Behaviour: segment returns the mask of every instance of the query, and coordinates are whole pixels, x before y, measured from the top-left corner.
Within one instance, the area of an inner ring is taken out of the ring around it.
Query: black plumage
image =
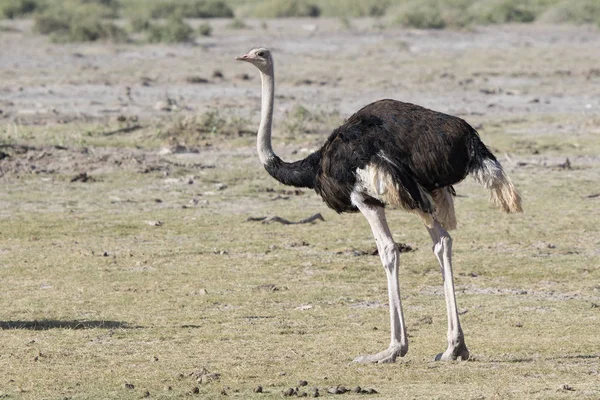
[[[370,164],[392,176],[399,190],[399,196],[408,209],[418,208],[426,213],[433,213],[434,206],[428,197],[423,196],[423,192],[430,193],[436,189],[451,186],[459,182],[485,159],[496,160],[479,138],[477,132],[466,122],[460,118],[427,109],[417,105],[386,99],[369,104],[354,114],[341,126],[333,131],[322,148],[302,160],[288,164],[276,157],[264,167],[274,178],[287,185],[312,188],[321,195],[326,204],[337,212],[358,212],[349,197],[356,184],[356,171]]]

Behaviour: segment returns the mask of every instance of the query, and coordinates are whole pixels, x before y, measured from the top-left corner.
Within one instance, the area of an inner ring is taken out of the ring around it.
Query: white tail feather
[[[490,159],[483,159],[481,167],[473,171],[472,174],[476,180],[490,190],[490,201],[507,213],[513,213],[522,212],[521,197],[518,191],[510,179],[505,173],[498,161]]]

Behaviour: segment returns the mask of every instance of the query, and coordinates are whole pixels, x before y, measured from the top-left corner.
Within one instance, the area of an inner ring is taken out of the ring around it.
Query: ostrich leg
[[[364,198],[361,194],[354,192],[351,196],[352,201],[366,218],[371,226],[381,260],[386,272],[389,298],[389,306],[391,325],[391,341],[389,347],[385,350],[373,355],[367,355],[358,357],[353,361],[363,363],[390,363],[395,362],[397,356],[403,357],[408,350],[408,343],[405,329],[405,325],[401,302],[398,277],[399,263],[399,251],[396,243],[394,242],[386,220],[383,207],[373,205],[365,203]]]
[[[455,360],[459,358],[466,361],[469,357],[469,352],[465,344],[463,332],[460,325],[453,281],[452,265],[451,261],[452,239],[446,230],[442,227],[438,221],[433,220],[433,228],[427,228],[433,242],[433,251],[440,265],[443,280],[448,320],[448,332],[447,334],[448,346],[447,350],[439,354],[434,358],[437,360]]]

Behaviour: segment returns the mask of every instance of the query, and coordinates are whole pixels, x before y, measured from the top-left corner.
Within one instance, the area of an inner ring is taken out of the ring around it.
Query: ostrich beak
[[[235,59],[239,61],[249,61],[250,56],[249,58],[248,54],[244,54],[244,55],[236,57]]]

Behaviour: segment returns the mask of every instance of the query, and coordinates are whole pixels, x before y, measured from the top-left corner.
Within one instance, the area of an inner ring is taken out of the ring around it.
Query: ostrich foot
[[[465,361],[469,359],[469,352],[465,344],[462,343],[453,347],[449,347],[445,352],[437,354],[434,361],[449,361],[461,359],[461,360]]]
[[[394,363],[398,356],[402,357],[406,354],[408,350],[408,345],[394,344],[387,349],[383,351],[373,355],[366,355],[357,357],[352,361],[359,363]]]

